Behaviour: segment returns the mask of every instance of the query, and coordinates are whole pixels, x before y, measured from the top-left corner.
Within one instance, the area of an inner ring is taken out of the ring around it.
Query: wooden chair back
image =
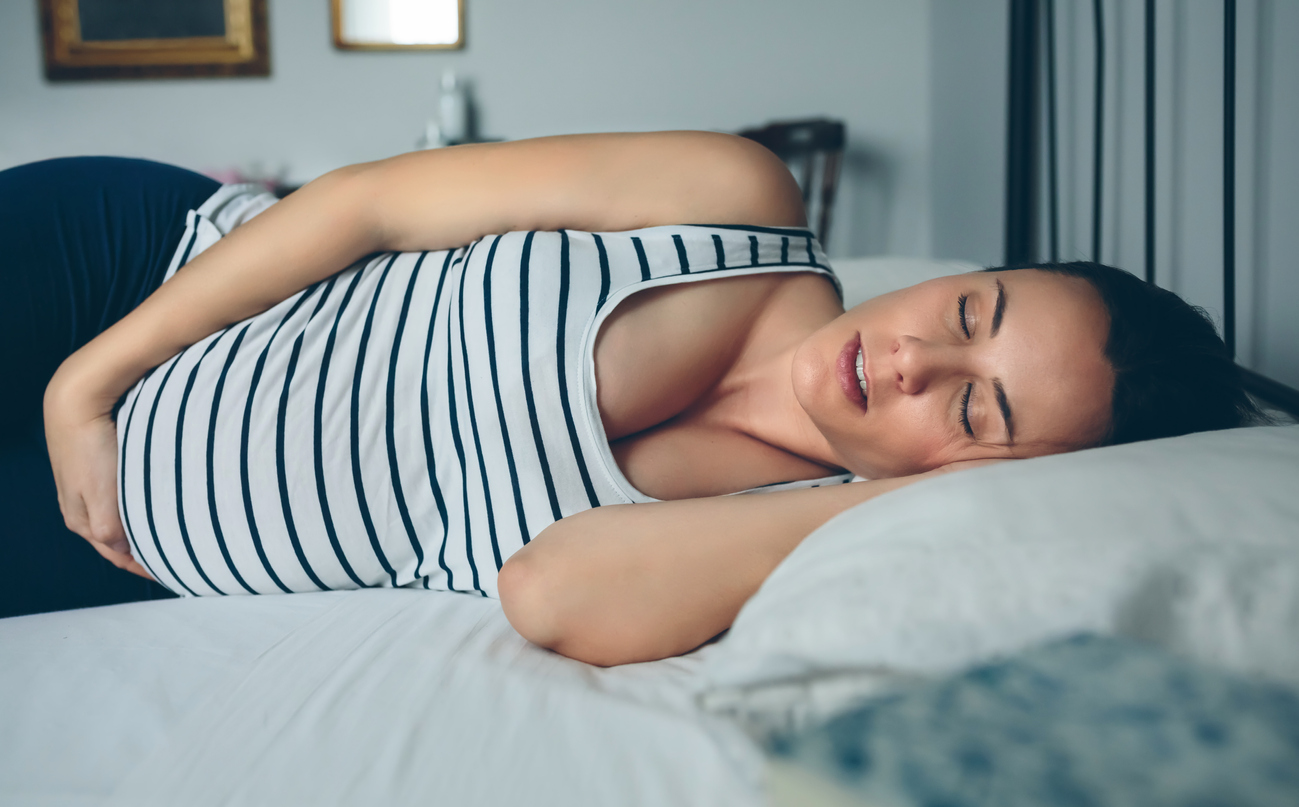
[[[822,245],[828,240],[846,138],[846,127],[842,121],[820,118],[770,123],[762,127],[742,130],[738,134],[762,144],[783,160],[789,166],[800,186],[809,221]]]

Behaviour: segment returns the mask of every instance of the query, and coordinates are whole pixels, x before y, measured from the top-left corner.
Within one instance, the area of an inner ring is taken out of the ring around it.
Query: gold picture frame
[[[268,76],[270,72],[267,26],[266,0],[189,0],[193,5],[206,4],[210,13],[215,3],[220,3],[224,26],[223,34],[177,35],[132,38],[118,34],[97,38],[83,39],[84,11],[103,7],[104,0],[40,0],[46,78],[53,81],[91,79],[220,76]],[[134,3],[135,14],[127,28],[141,25],[139,14],[147,12],[149,3]],[[165,7],[173,17],[183,0],[155,0],[159,8]]]
[[[333,43],[336,48],[342,50],[375,51],[398,50],[440,50],[461,49],[465,48],[465,0],[454,0],[457,7],[457,21],[458,29],[456,41],[449,43],[423,44],[404,44],[400,43],[349,39],[344,33],[344,3],[353,4],[367,0],[331,0],[331,14]]]

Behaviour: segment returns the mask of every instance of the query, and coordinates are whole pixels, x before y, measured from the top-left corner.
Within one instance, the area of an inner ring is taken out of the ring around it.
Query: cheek
[[[908,473],[924,472],[963,458],[963,451],[969,444],[959,427],[953,428],[951,414],[943,403],[936,398],[924,396],[899,399],[886,427],[889,442],[906,467],[901,469]]]
[[[856,451],[852,453],[861,466],[872,471],[868,476],[899,476],[927,471],[958,459],[959,444],[933,406],[922,400],[908,398],[891,401],[891,406],[879,408],[874,417],[865,419],[862,432],[853,436]]]

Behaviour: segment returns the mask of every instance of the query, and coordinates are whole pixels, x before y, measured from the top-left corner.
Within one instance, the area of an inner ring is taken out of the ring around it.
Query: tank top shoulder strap
[[[612,454],[599,412],[594,363],[594,341],[602,323],[623,300],[638,292],[667,285],[754,274],[808,272],[822,276],[831,282],[842,301],[842,288],[815,236],[806,229],[732,225],[688,225],[656,227],[622,233],[569,233],[571,250],[593,249],[599,260],[586,262],[573,261],[573,265],[599,266],[600,279],[591,278],[591,285],[600,287],[597,304],[580,338],[572,341],[573,362],[583,368],[581,393],[586,424],[599,455],[601,469],[626,502],[657,501],[633,487],[620,470]],[[840,474],[817,479],[777,483],[737,493],[753,493],[845,483],[852,480],[852,474]]]

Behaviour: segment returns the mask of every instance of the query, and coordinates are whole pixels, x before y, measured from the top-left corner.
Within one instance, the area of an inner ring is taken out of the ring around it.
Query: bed
[[[0,802],[8,804],[364,804],[386,802],[593,804],[761,804],[764,799],[764,755],[735,719],[705,710],[697,700],[703,668],[721,644],[710,644],[685,657],[608,669],[592,667],[531,646],[508,625],[497,601],[448,592],[369,590],[294,596],[203,598],[146,602],[0,619]],[[975,268],[967,264],[901,259],[869,259],[843,264],[847,293],[859,299],[926,278]]]
[[[749,600],[729,633],[681,657],[602,670],[531,646],[514,632],[495,601],[447,592],[385,590],[144,602],[0,620],[0,803],[31,805],[323,805],[414,804],[659,805],[1182,804],[1295,805],[1299,798],[1299,424],[1196,435],[992,466],[926,481],[843,512],[804,541]],[[849,302],[973,266],[954,262],[878,258],[835,261]],[[1266,378],[1252,386],[1284,411],[1295,393]],[[1016,134],[1014,55],[1035,24],[1012,36],[1012,139]],[[1012,164],[1008,212],[1020,204],[1013,187],[1031,165]],[[1026,235],[1007,232],[1008,253],[1032,249]]]
[[[5,685],[0,800],[7,804],[513,804],[756,804],[760,759],[722,719],[702,719],[687,696],[700,656],[603,670],[531,646],[511,629],[496,602],[448,592],[370,590],[294,597],[196,599],[122,605],[5,620],[0,631]]]
[[[995,680],[1046,680],[1044,670],[1105,669],[1048,687],[1055,694],[1105,673],[1132,681],[1132,665],[1162,682],[1209,674],[1216,712],[1206,715],[1259,741],[1234,755],[1214,752],[1223,769],[1299,771],[1299,737],[1265,716],[1299,713],[1299,499],[1299,425],[1199,435],[995,466],[932,480],[854,508],[818,530],[793,553],[746,606],[729,634],[683,657],[602,670],[529,645],[512,630],[495,601],[455,593],[389,590],[144,602],[0,620],[0,802],[8,804],[511,804],[922,804],[899,771],[920,770],[964,793],[970,782],[941,774],[972,749],[938,753],[941,738],[979,738],[982,757],[1007,766],[1005,735],[1005,697],[1023,705],[1024,692],[987,692],[987,665],[1019,665]],[[858,259],[837,265],[851,299],[973,267],[959,263],[903,259]],[[912,750],[854,780],[838,763],[862,757],[866,745]],[[1169,706],[1157,732],[1147,720],[1145,742],[1167,745],[1190,718]],[[1261,786],[1262,805],[1299,792],[1293,775]],[[1051,769],[1014,755],[1020,791]],[[1098,748],[1093,727],[1074,721],[1060,732],[1084,748]],[[953,710],[949,687],[984,687],[965,699],[992,712]],[[1105,688],[1070,700],[1075,716],[1095,713]],[[1078,751],[1056,737],[1028,744],[1056,757]],[[1153,683],[1130,697],[1149,707],[1163,690]],[[936,698],[946,719],[915,724],[915,713],[934,714]],[[1077,771],[1084,792],[1106,777]],[[1183,753],[1176,764],[1219,770]],[[863,730],[860,709],[884,710]],[[964,735],[952,728],[959,713],[970,720]],[[1116,763],[1092,760],[1102,775]]]

